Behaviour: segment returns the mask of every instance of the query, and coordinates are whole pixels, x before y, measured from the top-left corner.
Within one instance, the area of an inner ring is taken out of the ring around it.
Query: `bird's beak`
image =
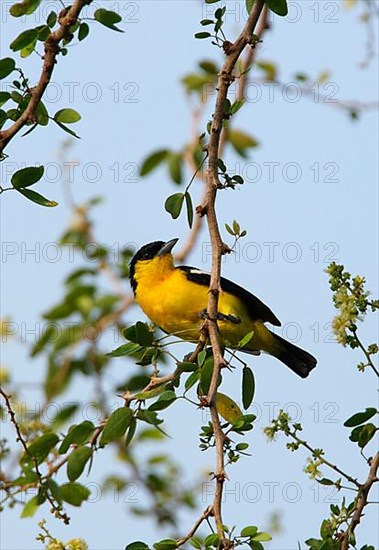
[[[180,239],[176,238],[165,243],[155,256],[162,256],[166,254],[171,253],[172,250],[178,241]]]

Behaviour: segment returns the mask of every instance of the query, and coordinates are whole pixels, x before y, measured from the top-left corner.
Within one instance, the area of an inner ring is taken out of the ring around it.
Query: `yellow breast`
[[[137,262],[135,273],[135,279],[137,283],[136,294],[136,300],[149,319],[166,332],[177,336],[188,341],[197,341],[199,337],[199,330],[203,322],[200,314],[207,308],[208,300],[208,287],[189,281],[182,270],[174,268],[171,255],[167,255],[145,262]],[[226,292],[221,292],[219,298],[219,312],[225,315],[232,315],[240,320],[239,324],[228,321],[219,321],[218,323],[222,337],[228,341],[233,348],[249,332],[254,331],[254,336],[249,347],[258,350],[264,349],[269,332],[263,323],[252,321],[245,305],[240,298]]]

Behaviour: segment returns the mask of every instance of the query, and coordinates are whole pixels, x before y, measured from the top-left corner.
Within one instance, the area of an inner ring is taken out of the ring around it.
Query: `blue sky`
[[[217,207],[220,224],[236,219],[249,232],[238,253],[225,259],[222,274],[245,286],[267,303],[283,323],[283,334],[316,355],[320,365],[305,382],[268,356],[250,359],[258,382],[254,410],[258,416],[257,426],[249,437],[253,454],[231,469],[225,504],[225,519],[229,524],[266,526],[270,512],[281,512],[284,532],[270,543],[271,550],[291,550],[310,536],[316,536],[318,527],[334,497],[330,488],[319,488],[301,472],[307,455],[287,452],[283,440],[269,444],[262,433],[274,411],[284,407],[301,417],[307,439],[317,447],[322,446],[334,462],[364,478],[366,469],[342,425],[350,414],[375,403],[376,393],[368,373],[361,375],[354,367],[361,357],[330,341],[330,322],[334,313],[324,268],[332,258],[343,263],[352,273],[364,274],[374,294],[377,290],[378,245],[377,202],[377,110],[365,111],[356,123],[338,105],[345,100],[375,101],[377,97],[377,58],[364,70],[359,66],[366,54],[367,29],[358,18],[363,9],[345,11],[342,2],[292,2],[289,20],[273,17],[272,32],[267,32],[258,59],[278,62],[280,81],[291,84],[295,72],[306,72],[314,79],[324,70],[331,71],[322,93],[333,93],[337,103],[326,103],[317,97],[302,97],[297,101],[286,101],[279,87],[262,86],[260,100],[252,99],[239,115],[235,126],[255,136],[261,145],[247,162],[228,151],[225,156],[228,166],[245,174],[246,184],[236,191],[219,193]],[[185,238],[187,231],[185,216],[174,222],[162,208],[167,196],[177,191],[163,168],[143,180],[135,172],[145,155],[164,146],[179,150],[191,133],[190,109],[179,79],[195,68],[198,59],[220,60],[220,52],[207,42],[192,39],[205,13],[201,2],[118,2],[97,2],[124,15],[124,35],[93,24],[89,38],[58,62],[47,105],[52,112],[68,106],[77,109],[84,119],[74,128],[80,135],[70,151],[70,160],[77,162],[72,189],[77,203],[101,194],[106,200],[94,211],[97,238],[117,248],[132,242],[139,246],[155,239]],[[49,256],[70,215],[56,174],[61,170],[57,153],[66,135],[51,125],[25,138],[17,137],[8,147],[9,158],[0,165],[5,179],[16,169],[38,162],[49,165],[49,176],[35,188],[61,204],[55,209],[41,209],[12,192],[1,196],[4,287],[1,312],[28,330],[34,330],[42,312],[62,296],[62,279],[75,267],[65,249],[55,262]],[[126,505],[104,497],[73,512],[73,522],[67,529],[47,516],[53,534],[65,540],[78,535],[86,539],[91,549],[119,548],[142,535],[148,543],[160,537],[154,526],[127,514]],[[213,456],[199,452],[196,440],[203,413],[178,402],[175,415],[165,414],[171,439],[163,446],[182,466],[186,480],[212,469]],[[36,520],[24,520],[20,530],[18,509],[2,515],[2,548],[38,548]],[[3,362],[12,370],[15,381],[40,381],[45,367],[42,360],[30,361],[25,347],[13,343],[5,348]],[[2,2],[2,58],[10,54],[7,45],[21,31],[40,23],[34,14],[27,23],[10,18],[5,12],[10,3]],[[205,230],[187,263],[209,270],[208,237]],[[228,2],[227,29],[235,37],[243,22],[243,3]],[[376,530],[374,512],[371,508],[358,532],[362,541],[374,543]],[[225,375],[225,387],[233,398],[240,400],[240,372]],[[112,454],[105,452],[97,460],[88,482],[101,478]],[[40,71],[40,58],[31,56],[24,63],[24,71],[34,83]],[[111,370],[112,381],[122,379],[128,364],[116,359]],[[362,339],[368,343],[375,339],[375,322],[367,321],[362,330]],[[78,379],[67,401],[86,393],[85,380]],[[196,513],[183,515],[183,531],[193,524]],[[131,322],[145,317],[137,307],[127,315]],[[28,392],[28,402],[39,401],[38,392]],[[194,201],[199,200],[201,188],[193,184]],[[120,182],[113,174],[120,169]],[[112,530],[107,528],[112,512]],[[32,344],[32,333],[25,339]]]

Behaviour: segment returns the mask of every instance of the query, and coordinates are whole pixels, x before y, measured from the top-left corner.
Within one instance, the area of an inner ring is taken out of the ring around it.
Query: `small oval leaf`
[[[12,185],[17,189],[22,188],[28,187],[33,185],[41,179],[44,173],[44,166],[40,166],[38,167],[27,167],[17,171],[12,175],[11,180]]]
[[[48,199],[39,194],[34,191],[28,189],[20,188],[16,190],[33,202],[42,206],[49,207],[54,207],[58,205],[58,203],[54,201]]]
[[[371,418],[376,414],[378,413],[377,409],[372,407],[370,408],[366,408],[366,410],[355,414],[345,421],[344,426],[347,427],[354,427],[364,423],[365,422]]]
[[[81,119],[81,115],[75,110],[70,108],[66,108],[60,110],[55,113],[54,117],[54,121],[66,124],[76,123],[77,122]]]
[[[67,476],[70,481],[74,481],[79,478],[83,471],[88,461],[92,455],[92,449],[89,447],[79,447],[73,451],[70,455],[68,459],[67,468]]]
[[[4,58],[0,60],[0,79],[4,79],[5,78],[15,69],[16,63],[14,59],[10,58]]]
[[[253,401],[255,390],[255,381],[253,371],[247,366],[243,367],[242,388],[242,397],[243,405],[244,409],[248,409]]]
[[[228,396],[222,393],[217,392],[216,397],[216,403],[219,414],[229,423],[233,424],[239,420],[243,415],[242,411],[234,401]]]
[[[185,195],[182,193],[177,193],[168,197],[165,203],[165,210],[169,213],[170,213],[173,219],[177,219],[180,215],[184,200]]]
[[[140,169],[140,175],[145,176],[159,166],[166,158],[169,153],[169,151],[165,149],[156,151],[147,157],[144,160]]]

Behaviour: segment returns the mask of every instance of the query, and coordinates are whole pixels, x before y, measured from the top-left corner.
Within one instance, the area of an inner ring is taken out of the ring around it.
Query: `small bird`
[[[186,341],[197,342],[199,338],[199,331],[204,321],[208,300],[208,293],[210,281],[210,274],[195,268],[186,266],[175,266],[171,251],[179,239],[173,239],[167,242],[157,241],[145,245],[135,254],[130,263],[130,281],[137,302],[150,320],[165,332],[176,336]],[[306,378],[317,362],[312,355],[270,331],[264,323],[268,322],[276,326],[281,326],[280,321],[266,305],[248,291],[231,281],[221,277],[221,291],[219,295],[218,314],[218,327],[227,347],[237,348],[240,341],[249,333],[253,331],[253,336],[241,350],[249,354],[258,355],[263,351],[277,358],[302,378]]]

